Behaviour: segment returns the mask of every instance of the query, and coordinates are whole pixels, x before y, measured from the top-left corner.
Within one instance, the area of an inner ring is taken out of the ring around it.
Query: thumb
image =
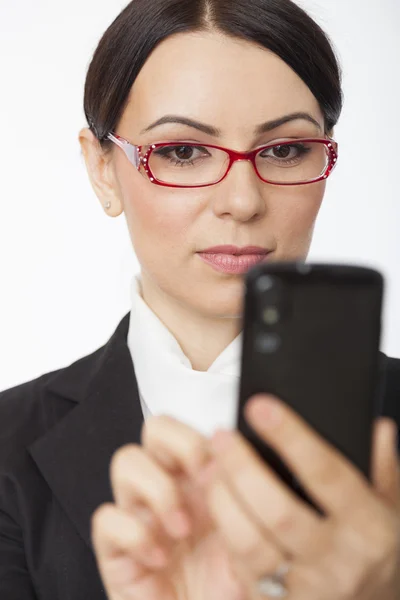
[[[372,477],[374,487],[379,495],[391,505],[400,509],[400,462],[397,448],[398,444],[398,426],[394,421],[388,418],[381,418],[375,424],[373,440]]]

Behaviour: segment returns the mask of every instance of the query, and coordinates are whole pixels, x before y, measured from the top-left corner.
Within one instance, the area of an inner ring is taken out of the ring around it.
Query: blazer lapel
[[[59,402],[61,397],[77,404],[42,437],[35,441],[28,449],[48,484],[85,542],[92,548],[90,529],[91,515],[101,503],[113,501],[109,475],[110,462],[115,450],[127,444],[140,444],[142,426],[144,421],[139,398],[137,383],[127,341],[130,317],[129,313],[120,324],[110,341],[101,349],[71,366],[58,372],[45,389],[46,401]]]

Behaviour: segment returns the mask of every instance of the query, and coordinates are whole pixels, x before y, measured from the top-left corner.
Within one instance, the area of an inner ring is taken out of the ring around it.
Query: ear
[[[118,191],[118,184],[112,162],[112,152],[105,152],[102,148],[98,140],[89,128],[83,128],[79,134],[79,141],[89,177],[93,189],[107,215],[114,217],[121,215],[123,211],[123,206]],[[106,203],[111,203],[111,207],[109,210],[105,209]]]

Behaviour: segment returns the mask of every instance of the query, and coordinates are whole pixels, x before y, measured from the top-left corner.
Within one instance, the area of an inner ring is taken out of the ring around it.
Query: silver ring
[[[276,572],[271,575],[267,575],[258,580],[257,584],[258,594],[271,598],[285,598],[288,594],[288,590],[286,586],[286,577],[292,566],[290,562],[285,562],[278,568]]]

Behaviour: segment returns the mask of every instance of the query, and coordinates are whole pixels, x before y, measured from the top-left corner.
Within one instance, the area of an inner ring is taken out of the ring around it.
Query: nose
[[[217,216],[221,218],[231,218],[237,221],[245,222],[257,220],[265,214],[266,210],[266,197],[268,185],[259,179],[249,159],[240,159],[233,164],[230,171],[225,179],[218,185],[214,189],[215,193],[214,202],[214,211]]]

